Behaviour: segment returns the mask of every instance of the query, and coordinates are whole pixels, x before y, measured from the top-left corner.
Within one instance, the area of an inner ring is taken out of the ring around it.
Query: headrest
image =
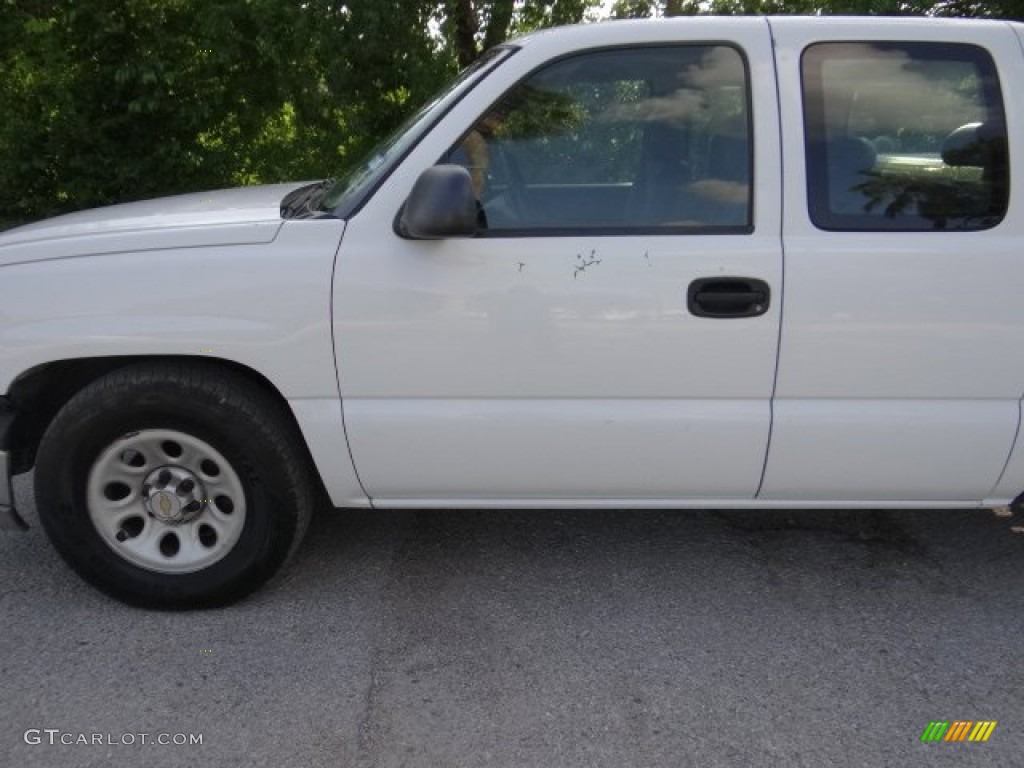
[[[864,138],[856,137],[845,137],[829,141],[827,145],[828,162],[830,166],[842,168],[850,172],[865,172],[873,169],[877,159],[877,153],[871,142]]]

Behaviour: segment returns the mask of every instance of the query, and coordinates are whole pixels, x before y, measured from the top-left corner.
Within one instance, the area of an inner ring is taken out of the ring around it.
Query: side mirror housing
[[[998,152],[1004,145],[1005,140],[998,130],[989,124],[976,122],[967,124],[956,129],[945,139],[941,152],[943,162],[950,166],[974,166],[989,167],[998,156]]]
[[[478,216],[476,200],[469,172],[463,166],[441,164],[426,169],[417,180],[398,217],[397,230],[400,236],[410,239],[440,239],[460,237],[471,237],[476,233]]]

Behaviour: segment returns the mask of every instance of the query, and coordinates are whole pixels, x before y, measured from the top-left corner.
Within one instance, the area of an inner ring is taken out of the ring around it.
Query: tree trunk
[[[484,40],[484,51],[507,39],[513,15],[514,0],[491,0],[491,9]]]
[[[476,34],[478,30],[477,18],[473,7],[472,0],[454,0],[453,7],[453,12],[455,28],[455,41],[457,57],[460,67],[466,67],[478,58],[480,53],[476,43]]]

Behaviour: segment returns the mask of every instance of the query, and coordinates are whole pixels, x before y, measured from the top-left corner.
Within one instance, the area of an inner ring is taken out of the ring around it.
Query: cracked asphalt
[[[142,766],[462,767],[820,766],[1024,766],[1024,534],[1013,532],[1024,520],[980,511],[899,512],[361,511],[319,514],[298,558],[284,575],[239,605],[216,611],[157,614],[123,606],[91,590],[64,566],[36,526],[25,535],[0,535],[0,766],[19,768]],[[920,735],[932,720],[997,720],[987,743],[920,743]],[[160,734],[202,735],[200,745],[153,744]],[[15,483],[20,504],[34,519],[27,478]],[[61,744],[96,734],[103,743]]]

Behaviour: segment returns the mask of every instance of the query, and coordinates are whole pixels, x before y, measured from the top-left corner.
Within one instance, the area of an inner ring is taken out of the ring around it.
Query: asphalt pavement
[[[408,768],[724,766],[1024,766],[1024,519],[977,511],[885,512],[642,512],[625,511],[363,511],[319,514],[296,561],[282,576],[240,604],[216,611],[165,613],[128,608],[88,588],[60,561],[37,525],[25,534],[0,535],[0,768],[217,767]],[[921,736],[932,721],[997,721],[987,742],[921,742]],[[34,522],[28,478],[15,483],[19,503]]]

